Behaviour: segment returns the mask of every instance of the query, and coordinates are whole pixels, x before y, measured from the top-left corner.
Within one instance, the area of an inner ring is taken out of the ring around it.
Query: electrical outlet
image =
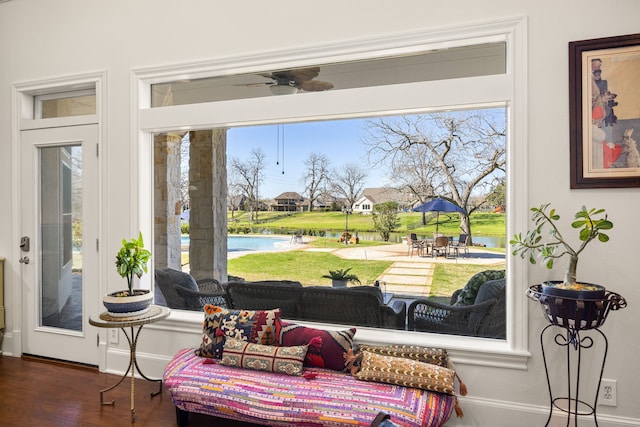
[[[119,333],[118,329],[112,328],[110,329],[109,330],[109,342],[112,344],[118,344],[119,342]]]
[[[617,406],[617,380],[603,379],[602,378],[599,393],[599,404],[609,406]]]

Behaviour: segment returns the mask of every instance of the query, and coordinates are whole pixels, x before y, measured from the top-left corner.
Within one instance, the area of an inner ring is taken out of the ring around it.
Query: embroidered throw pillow
[[[273,346],[250,343],[240,340],[228,338],[225,342],[221,360],[220,363],[224,365],[261,371],[279,373],[298,376],[302,375],[303,371],[303,361],[307,352],[307,345],[283,347]]]
[[[404,358],[437,365],[444,367],[449,367],[449,361],[448,354],[446,349],[425,347],[409,345],[396,345],[378,346],[363,344],[358,345],[358,352],[363,352],[367,351],[372,353],[389,356]]]
[[[195,352],[198,356],[220,358],[222,353],[224,342],[227,337],[265,345],[273,345],[277,343],[276,321],[279,320],[280,313],[279,309],[269,310],[234,310],[208,304],[204,308],[203,340],[200,346]]]
[[[403,358],[381,355],[368,352],[363,352],[360,370],[354,375],[357,379],[368,381],[381,382],[415,388],[425,389],[431,391],[449,394],[455,394],[454,382],[455,374],[453,370],[444,367]]]
[[[341,371],[345,370],[346,364],[344,354],[353,348],[353,340],[356,332],[356,328],[352,328],[339,331],[334,331],[311,328],[292,323],[280,322],[281,324],[278,341],[281,346],[309,345],[305,361],[305,365]]]

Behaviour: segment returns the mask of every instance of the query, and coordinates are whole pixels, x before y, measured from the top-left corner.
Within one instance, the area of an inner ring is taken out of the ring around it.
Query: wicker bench
[[[205,362],[209,359],[196,356],[193,349],[184,349],[177,353],[167,366],[164,373],[164,385],[176,409],[177,424],[181,427],[188,425],[189,413],[198,413],[262,425],[289,427],[356,426],[369,426],[380,412],[389,413],[394,422],[404,427],[435,427],[444,425],[454,410],[455,396],[383,383],[359,381],[347,373],[317,368],[307,368],[313,379],[303,377],[249,370]]]
[[[406,318],[406,302],[398,300],[392,300],[389,304],[385,304],[380,288],[372,286],[361,286],[338,288],[323,286],[304,286],[296,282],[275,282],[229,282],[226,286],[227,303],[229,308],[256,309],[264,309],[280,308],[283,318],[343,324],[359,326],[379,327],[404,330]]]

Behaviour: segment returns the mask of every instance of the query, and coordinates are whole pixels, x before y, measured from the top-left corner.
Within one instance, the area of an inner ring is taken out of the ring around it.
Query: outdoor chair
[[[407,309],[408,321],[408,330],[501,339],[506,338],[506,318],[504,270],[489,270],[474,275],[463,289],[456,290],[450,300],[450,304],[445,304],[426,299],[419,299],[412,302]]]
[[[227,297],[230,308],[252,310],[267,310],[280,308],[280,313],[282,318],[297,318],[299,309],[299,298],[297,290],[302,289],[302,284],[296,281],[282,280],[267,280],[263,281],[246,282],[234,281],[228,283],[226,289]]]
[[[425,243],[417,239],[417,234],[412,233],[407,237],[408,251],[408,255],[411,256],[413,255],[413,251],[416,250],[417,254],[420,256],[424,255],[426,248]]]
[[[449,254],[449,247],[450,241],[448,237],[444,236],[438,236],[435,240],[431,248],[432,257],[436,257],[443,254],[446,258]]]
[[[458,240],[450,243],[450,250],[453,250],[455,252],[455,256],[458,257],[462,251],[464,252],[467,258],[469,255],[469,249],[467,244],[469,240],[469,236],[466,234],[460,234]]]
[[[227,303],[225,293],[224,286],[214,279],[203,279],[196,281],[192,276],[187,273],[172,269],[155,269],[155,277],[156,289],[159,289],[166,303],[167,307],[174,309],[192,310],[199,311],[207,304],[211,304],[223,307],[227,307]]]
[[[279,308],[281,317],[288,320],[303,320],[330,323],[339,323],[358,326],[383,327],[404,330],[406,322],[406,302],[399,300],[392,300],[388,304],[384,304],[384,296],[380,288],[375,286],[361,286],[338,288],[326,286],[302,286],[299,282],[284,281],[244,282],[229,282],[226,288],[228,302],[233,309],[264,310]]]
[[[299,301],[300,311],[300,319],[338,324],[344,324],[356,326],[364,326],[404,330],[406,322],[406,301],[392,299],[388,304],[384,304],[384,298],[380,287],[364,286],[337,288],[322,286],[313,286],[303,287]]]

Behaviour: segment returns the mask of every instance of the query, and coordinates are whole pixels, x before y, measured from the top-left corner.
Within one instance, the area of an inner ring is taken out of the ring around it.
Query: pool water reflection
[[[252,236],[234,236],[228,236],[228,241],[227,252],[245,251],[272,251],[282,249],[281,245],[290,241],[290,239],[286,237],[274,237]],[[184,247],[189,245],[189,236],[181,236],[181,242]]]

